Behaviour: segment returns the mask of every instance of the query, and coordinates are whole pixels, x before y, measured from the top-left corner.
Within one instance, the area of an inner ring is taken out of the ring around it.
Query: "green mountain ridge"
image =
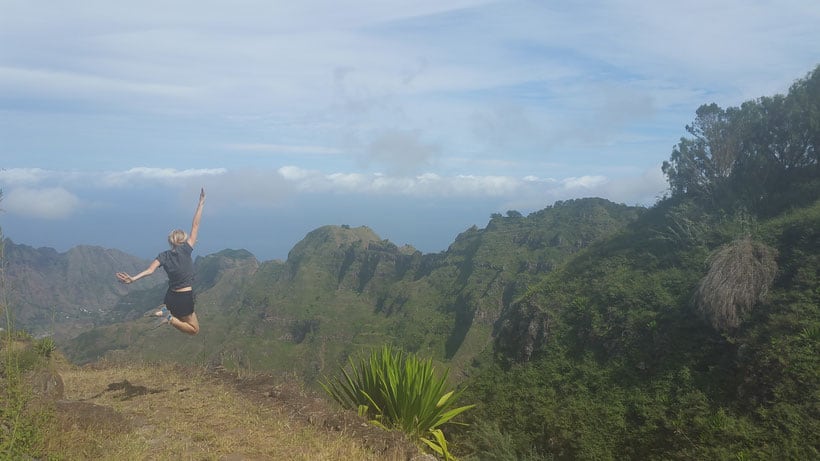
[[[368,227],[324,226],[311,232],[291,250],[286,261],[259,262],[245,250],[228,250],[195,259],[198,314],[203,328],[198,337],[190,338],[161,329],[155,330],[135,313],[145,311],[146,305],[118,312],[125,321],[103,326],[82,334],[65,345],[66,354],[78,362],[92,361],[113,351],[120,358],[160,358],[218,364],[234,368],[296,372],[310,383],[323,374],[331,373],[351,355],[386,342],[450,363],[459,371],[491,344],[495,323],[504,307],[526,290],[530,280],[538,279],[585,246],[634,220],[643,210],[598,199],[583,199],[559,203],[526,217],[511,211],[507,216],[493,216],[485,229],[469,228],[444,252],[426,255],[408,246],[401,247],[380,238]],[[158,288],[130,291],[129,296],[146,299],[162,300]]]

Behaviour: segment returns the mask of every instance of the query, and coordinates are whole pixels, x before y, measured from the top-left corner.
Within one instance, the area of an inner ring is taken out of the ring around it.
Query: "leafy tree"
[[[682,138],[674,150],[669,161],[663,163],[663,172],[667,175],[673,195],[678,194],[687,194],[706,200],[714,200],[720,186],[730,175],[739,157],[739,146],[737,140],[737,131],[732,122],[734,111],[725,111],[713,103],[697,108],[696,118],[692,125],[687,125],[686,130],[692,137]]]
[[[793,84],[787,95],[778,95],[745,102],[739,107],[721,108],[713,103],[698,108],[694,122],[685,128],[689,135],[681,139],[662,168],[669,182],[672,195],[692,197],[701,202],[727,209],[746,208],[759,214],[772,214],[797,203],[808,204],[818,196],[818,147],[820,140],[820,65],[815,70]],[[806,184],[810,191],[803,190],[795,184]]]
[[[515,210],[509,210],[506,212],[506,216],[509,218],[520,218],[524,216],[519,212],[520,211]]]

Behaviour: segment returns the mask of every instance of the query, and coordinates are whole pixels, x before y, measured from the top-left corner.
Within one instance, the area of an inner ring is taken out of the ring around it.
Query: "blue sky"
[[[598,195],[620,203],[651,205],[667,188],[660,167],[701,104],[714,102],[724,108],[785,91],[820,63],[820,2],[813,0],[751,1],[587,1],[371,0],[114,2],[99,0],[60,2],[0,0],[0,187],[3,193],[0,227],[13,242],[65,250],[80,244],[97,245],[151,258],[165,247],[165,236],[173,227],[189,228],[200,186],[208,192],[198,254],[208,254],[226,248],[246,248],[261,259],[281,259],[306,233],[324,224],[367,225],[383,238],[428,252],[443,251],[456,235],[474,224],[483,228],[492,213],[514,209],[526,214],[565,199]]]

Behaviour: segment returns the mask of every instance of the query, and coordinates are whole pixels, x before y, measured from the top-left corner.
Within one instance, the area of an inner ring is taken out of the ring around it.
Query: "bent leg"
[[[180,318],[172,317],[170,321],[171,325],[180,331],[186,333],[190,335],[196,335],[199,331],[199,326],[197,318],[195,313]]]

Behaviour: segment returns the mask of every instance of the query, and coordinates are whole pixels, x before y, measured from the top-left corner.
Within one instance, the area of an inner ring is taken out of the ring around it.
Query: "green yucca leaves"
[[[372,352],[368,358],[360,358],[357,363],[350,359],[350,371],[341,370],[341,376],[321,383],[326,392],[344,407],[357,410],[374,424],[389,429],[399,429],[424,443],[446,459],[454,459],[447,449],[446,439],[439,427],[446,423],[461,424],[451,420],[474,405],[456,407],[455,403],[462,392],[444,391],[448,370],[440,378],[435,375],[431,359],[423,360],[386,345]]]
[[[440,429],[435,429],[430,431],[433,436],[435,440],[431,440],[423,437],[420,439],[435,452],[447,460],[454,460],[455,458],[449,452],[446,439],[443,433]]]
[[[56,345],[52,338],[48,337],[45,337],[36,342],[34,347],[36,351],[40,356],[48,358],[52,356],[51,355],[56,349]]]

